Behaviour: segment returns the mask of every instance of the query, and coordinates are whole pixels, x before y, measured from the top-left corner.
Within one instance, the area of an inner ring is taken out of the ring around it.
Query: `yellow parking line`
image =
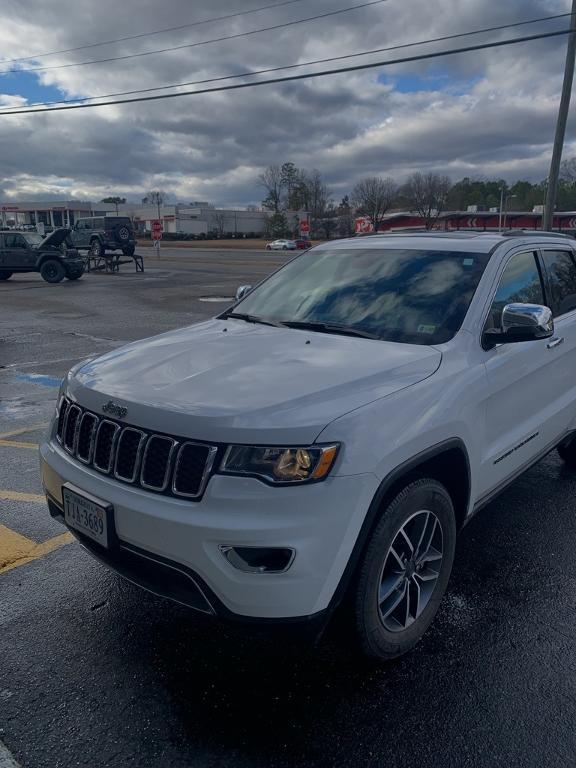
[[[40,544],[0,524],[0,574],[30,562],[49,553],[73,540],[73,536],[67,531]]]
[[[10,447],[15,448],[25,448],[37,450],[39,448],[39,444],[35,443],[25,442],[19,441],[15,441],[0,439],[0,446]]]
[[[0,500],[7,500],[40,503],[46,503],[46,499],[44,495],[12,491],[0,489]]]
[[[35,431],[41,429],[45,429],[48,425],[48,423],[43,423],[18,429],[13,431],[4,433],[0,433],[0,440],[24,434]]]

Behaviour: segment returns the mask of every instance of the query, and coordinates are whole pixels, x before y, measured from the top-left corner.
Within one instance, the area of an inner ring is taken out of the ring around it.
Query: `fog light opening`
[[[281,573],[287,571],[293,561],[295,554],[295,550],[288,548],[241,546],[231,546],[223,545],[219,547],[224,556],[232,566],[241,571],[248,573]]]

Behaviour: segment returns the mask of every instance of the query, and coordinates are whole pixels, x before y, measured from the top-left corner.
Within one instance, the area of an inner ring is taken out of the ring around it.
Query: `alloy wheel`
[[[441,570],[443,555],[443,533],[440,521],[434,511],[422,510],[412,515],[398,530],[386,555],[380,578],[377,598],[380,619],[386,629],[392,632],[400,632],[406,629],[417,620],[428,604],[432,595]]]

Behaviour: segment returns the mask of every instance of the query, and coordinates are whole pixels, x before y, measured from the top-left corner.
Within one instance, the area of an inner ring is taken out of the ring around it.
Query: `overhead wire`
[[[491,32],[498,31],[571,16],[570,12],[539,18],[473,30],[391,46],[326,58],[311,60],[294,64],[284,65],[246,72],[172,84],[90,96],[27,104],[26,108],[38,106],[49,106],[61,104],[80,103],[119,96],[132,95],[195,85],[200,85],[227,80],[237,79],[286,70],[291,70],[314,65],[339,61],[425,45]],[[10,109],[10,107],[2,107],[0,113],[5,109]]]
[[[91,48],[100,47],[113,44],[176,31],[249,15],[262,11],[304,2],[307,0],[282,0],[282,1],[254,8],[239,12],[231,13],[161,29],[135,34],[98,42],[85,44],[70,48],[33,54],[27,56],[8,59],[4,59],[2,63],[15,63],[21,61],[35,60],[40,58],[74,52]]]
[[[71,104],[54,107],[10,110],[0,113],[0,117],[12,115],[66,111],[145,102],[150,102],[182,97],[244,89],[279,84],[323,77],[338,74],[353,72],[427,60],[476,51],[485,50],[571,34],[571,28],[557,31],[495,41],[457,48],[383,61],[359,64],[311,73],[296,74],[285,77],[221,86],[196,90],[150,96],[143,96],[133,99],[122,99],[92,104]]]
[[[155,50],[104,58],[102,59],[45,66],[28,67],[0,70],[0,75],[40,71],[50,71],[127,60],[203,46],[215,43],[238,39],[254,35],[277,30],[346,13],[387,2],[389,0],[369,0],[369,1],[320,14],[256,29],[245,31],[197,42],[178,45]]]

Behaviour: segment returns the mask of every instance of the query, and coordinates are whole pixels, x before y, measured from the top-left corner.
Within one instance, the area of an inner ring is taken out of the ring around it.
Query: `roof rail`
[[[558,237],[568,239],[574,239],[574,236],[566,233],[537,230],[514,229],[510,229],[499,233],[505,237],[535,237],[533,236],[542,237]]]

